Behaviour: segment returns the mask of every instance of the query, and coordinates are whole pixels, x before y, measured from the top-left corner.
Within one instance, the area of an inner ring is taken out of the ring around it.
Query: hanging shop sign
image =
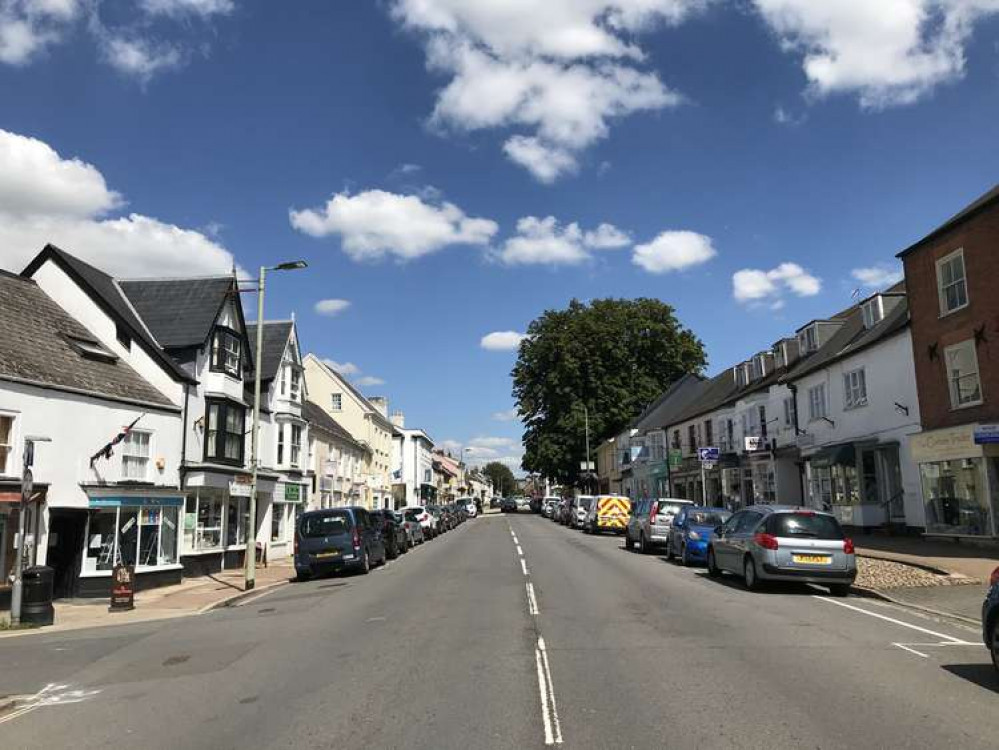
[[[287,502],[301,502],[301,485],[297,484],[285,484],[284,499]]]
[[[670,449],[668,456],[668,461],[670,469],[679,469],[683,463],[683,458],[682,451],[677,449]]]
[[[744,439],[744,447],[747,452],[758,451],[762,449],[763,445],[763,439],[759,436],[746,436]]]

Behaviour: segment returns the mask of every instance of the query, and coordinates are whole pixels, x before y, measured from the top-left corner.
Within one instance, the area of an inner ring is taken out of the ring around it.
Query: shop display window
[[[132,565],[139,571],[175,564],[177,560],[177,527],[180,508],[155,506],[132,507],[125,506],[117,508],[105,508],[90,512],[83,572],[111,571],[116,564]]]
[[[187,498],[184,531],[185,549],[193,552],[220,549],[222,545],[222,533],[223,499],[206,493],[203,490],[197,494]]]
[[[983,479],[983,458],[967,458],[920,464],[920,475],[926,509],[927,531],[933,533],[947,533],[969,535],[991,535],[987,489]]]

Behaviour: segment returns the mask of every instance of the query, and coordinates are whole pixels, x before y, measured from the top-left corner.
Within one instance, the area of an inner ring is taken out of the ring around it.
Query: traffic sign
[[[715,447],[703,447],[698,449],[698,455],[699,459],[702,463],[707,462],[714,462],[718,461],[720,454],[719,448]]]
[[[706,471],[710,471],[716,468],[717,463],[713,461],[703,461],[702,464],[702,469]]]

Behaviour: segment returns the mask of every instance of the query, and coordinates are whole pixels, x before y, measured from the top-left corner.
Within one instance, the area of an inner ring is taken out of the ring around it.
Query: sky
[[[121,277],[205,275],[305,258],[308,270],[269,275],[266,318],[296,318],[304,347],[339,366],[367,395],[381,395],[443,446],[472,446],[470,458],[519,464],[521,427],[514,415],[510,375],[519,341],[533,317],[577,298],[657,296],[706,344],[710,373],[740,361],[799,327],[899,278],[894,255],[996,183],[999,109],[999,0],[379,0],[366,2],[193,0],[0,0],[0,267],[17,272],[49,241]]]

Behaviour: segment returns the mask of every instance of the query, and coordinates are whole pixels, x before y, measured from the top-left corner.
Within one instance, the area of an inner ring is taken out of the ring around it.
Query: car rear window
[[[768,532],[774,536],[784,537],[812,538],[826,540],[840,540],[844,538],[844,534],[837,520],[832,516],[810,513],[778,513],[771,517],[768,523]]]
[[[675,516],[687,504],[683,503],[673,503],[666,501],[660,501],[657,506],[657,515],[670,515]]]
[[[414,521],[419,519],[418,518],[420,511],[413,509],[408,509],[404,512],[405,516],[408,520]]]
[[[586,510],[590,509],[591,502],[591,498],[584,498],[580,497],[582,498],[578,498],[578,506]]]
[[[301,523],[301,532],[303,536],[310,538],[336,535],[345,533],[351,529],[351,519],[349,514],[345,512],[333,512],[320,514],[304,516]]]
[[[687,514],[687,523],[691,525],[709,526],[713,527],[721,525],[731,517],[731,513],[700,511],[694,511]]]

